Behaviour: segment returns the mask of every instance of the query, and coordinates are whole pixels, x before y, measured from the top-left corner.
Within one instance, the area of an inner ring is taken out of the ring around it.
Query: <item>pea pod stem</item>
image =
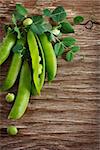
[[[31,85],[31,74],[29,66],[27,61],[23,61],[25,62],[23,63],[20,75],[20,77],[18,91],[15,101],[15,102],[9,114],[8,118],[11,119],[19,119],[24,113],[28,105],[30,95]]]
[[[7,59],[10,53],[11,49],[14,45],[16,40],[16,36],[12,33],[8,33],[4,40],[3,41],[3,42],[0,46],[0,65]]]
[[[43,48],[45,59],[46,66],[46,70],[48,75],[48,81],[51,82],[54,78],[56,76],[57,68],[57,62],[56,57],[54,52],[53,47],[51,43],[48,39],[45,33],[39,36],[41,43],[41,44]]]

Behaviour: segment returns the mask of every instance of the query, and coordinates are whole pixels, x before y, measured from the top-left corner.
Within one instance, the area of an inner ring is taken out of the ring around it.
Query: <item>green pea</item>
[[[7,129],[7,133],[10,135],[16,135],[18,132],[17,128],[15,126],[11,125],[12,126],[8,126]]]
[[[42,72],[42,65],[40,63],[39,66],[38,74],[41,74]]]
[[[31,85],[31,74],[29,66],[27,61],[24,61],[22,66],[20,75],[19,84],[17,95],[13,106],[9,114],[8,119],[19,119],[24,113],[28,105],[30,95]]]
[[[7,34],[7,35],[0,46],[0,65],[7,59],[10,53],[12,47],[14,46],[16,39],[15,35],[11,33]]]
[[[43,34],[39,36],[43,49],[45,58],[46,65],[46,69],[48,76],[48,80],[49,82],[53,80],[56,75],[57,69],[57,62],[54,50],[53,49],[51,42],[49,41],[46,35],[47,34]]]
[[[33,22],[31,18],[27,18],[23,21],[23,25],[26,26],[31,25]]]
[[[41,61],[41,57],[39,55],[39,63]]]
[[[15,95],[12,93],[8,93],[6,96],[6,101],[9,102],[13,102],[14,101]]]

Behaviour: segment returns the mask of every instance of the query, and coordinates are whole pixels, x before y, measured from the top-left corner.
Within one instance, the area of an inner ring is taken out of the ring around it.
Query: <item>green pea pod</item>
[[[29,101],[31,86],[31,74],[28,63],[27,61],[23,61],[25,62],[23,63],[20,75],[20,77],[18,91],[15,101],[14,105],[13,106],[8,117],[8,119],[19,119],[24,113],[27,107]]]
[[[45,62],[44,53],[39,39],[37,35],[35,35],[37,41],[39,53],[41,55],[39,57],[42,59],[40,60],[42,64],[41,63],[42,67],[42,72],[39,77],[40,82],[39,83],[39,89],[41,90],[43,86],[45,78]],[[37,95],[37,90],[36,90],[34,82],[32,84],[32,90],[31,88],[32,95]]]
[[[57,62],[55,54],[51,43],[48,39],[45,33],[39,36],[43,49],[45,58],[46,65],[46,69],[48,76],[48,80],[49,82],[53,80],[56,75],[57,69]]]
[[[35,86],[33,81],[32,80],[31,89],[31,95],[36,96],[38,94]]]
[[[21,67],[22,61],[22,56],[20,52],[14,52],[12,59],[12,61],[9,69],[8,72],[7,76],[1,88],[0,89],[2,91],[8,90],[9,89],[13,86],[16,80]],[[18,39],[16,44],[18,44],[16,45],[21,44],[23,46],[24,46],[26,41],[25,38],[21,38],[19,41]],[[17,49],[16,49],[17,51],[19,50]]]
[[[3,43],[0,45],[0,65],[7,59],[10,53],[12,47],[14,46],[16,39],[15,35],[11,33],[8,33],[4,40],[3,39]]]
[[[39,39],[37,35],[36,38],[38,44],[38,48],[40,52],[42,64],[43,70],[42,68],[42,73],[40,75],[40,82],[39,87],[41,91],[42,88],[44,83],[45,77],[45,62],[44,53]]]
[[[27,42],[28,40],[29,49],[32,61],[33,76],[33,81],[35,85],[36,89],[39,95],[40,92],[39,81],[40,83],[38,74],[39,62],[39,55],[38,46],[34,35],[32,31],[31,33],[30,29],[27,35]]]
[[[22,57],[20,53],[14,53],[13,55],[11,64],[6,78],[1,88],[2,92],[3,91],[10,89],[14,84],[16,80],[21,67],[22,59]]]

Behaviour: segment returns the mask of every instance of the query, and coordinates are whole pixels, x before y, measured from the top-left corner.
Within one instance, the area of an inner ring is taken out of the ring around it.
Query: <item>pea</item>
[[[31,25],[33,22],[31,18],[27,18],[23,21],[23,25],[26,26]]]
[[[11,125],[12,126],[8,126],[7,129],[7,133],[10,135],[16,135],[18,132],[17,128],[15,126]]]
[[[8,93],[6,96],[6,101],[9,102],[9,103],[14,101],[15,95],[12,93]]]
[[[7,34],[2,43],[0,46],[0,65],[7,59],[10,53],[12,47],[14,46],[16,39],[15,35],[11,33]]]
[[[39,55],[39,63],[41,61],[41,57]]]
[[[40,63],[39,66],[38,74],[41,74],[42,72],[42,65]]]

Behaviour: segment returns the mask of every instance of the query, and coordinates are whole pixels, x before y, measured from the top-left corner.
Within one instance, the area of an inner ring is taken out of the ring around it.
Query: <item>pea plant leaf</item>
[[[20,21],[24,20],[25,17],[17,12],[14,12],[14,15],[17,21]]]
[[[82,23],[84,21],[84,17],[82,16],[76,16],[74,19],[74,24],[77,24],[75,25]]]
[[[74,56],[72,52],[70,50],[66,55],[66,60],[68,61],[72,61]]]
[[[43,14],[46,16],[50,17],[51,15],[51,11],[50,10],[46,8],[46,9],[43,10]]]
[[[23,45],[18,43],[15,43],[17,44],[13,47],[12,51],[15,53],[22,53],[23,49]]]
[[[76,40],[75,38],[71,37],[66,37],[65,39],[64,37],[62,41],[65,46],[69,47],[75,44]]]
[[[56,41],[55,37],[51,31],[47,31],[46,34],[48,38],[48,39],[51,43],[52,41],[55,42],[56,42]]]
[[[44,28],[45,27],[47,31],[51,31],[52,29],[52,27],[50,23],[44,22],[43,23]]]
[[[71,51],[74,53],[78,52],[80,50],[80,46],[76,46],[76,45],[72,47],[71,46]]]
[[[30,29],[31,29],[33,33],[40,34],[41,34],[47,31],[47,30],[44,26],[43,24],[37,24],[37,25],[33,23],[30,27]]]
[[[30,18],[33,20],[34,24],[40,24],[44,22],[43,16],[39,16],[35,15]]]
[[[60,22],[65,19],[67,15],[63,7],[61,6],[59,6],[55,9],[54,10],[51,15],[50,17],[54,20],[52,21],[59,22]]]
[[[60,30],[61,32],[66,34],[67,33],[74,33],[74,30],[71,24],[69,23],[71,22],[66,21],[68,22],[63,22],[62,21]]]
[[[61,56],[63,54],[64,50],[64,46],[62,42],[58,42],[60,43],[56,43],[54,47],[55,52],[56,56]]]
[[[52,29],[52,26],[48,23],[45,22],[43,18],[43,16],[32,16],[33,23],[30,27],[30,28],[32,31],[33,32],[37,34],[41,34]]]
[[[16,10],[20,15],[25,16],[26,16],[28,12],[27,9],[20,4],[16,4]]]

